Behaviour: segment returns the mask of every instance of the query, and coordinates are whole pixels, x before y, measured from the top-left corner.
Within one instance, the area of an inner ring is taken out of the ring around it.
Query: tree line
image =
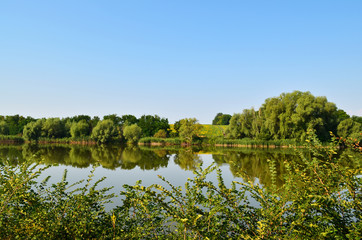
[[[227,130],[227,137],[234,139],[250,138],[255,139],[269,140],[284,139],[293,139],[300,141],[305,140],[307,129],[315,129],[317,135],[320,140],[325,141],[329,140],[331,132],[345,138],[350,137],[362,141],[361,131],[362,133],[362,117],[354,116],[350,117],[345,111],[338,109],[334,103],[328,101],[326,97],[315,97],[309,92],[295,91],[291,93],[283,93],[279,96],[266,99],[262,105],[257,111],[253,108],[249,109],[245,109],[240,113],[236,113],[231,117],[229,126]]]
[[[234,139],[243,139],[247,138],[261,140],[276,140],[291,139],[302,142],[308,129],[315,129],[319,139],[323,141],[329,140],[331,132],[341,137],[362,140],[362,117],[356,116],[349,116],[345,111],[338,109],[334,103],[328,101],[326,97],[315,97],[309,92],[295,91],[291,93],[283,93],[277,97],[268,98],[259,109],[244,109],[241,113],[229,114],[218,113],[212,121],[212,125],[229,125],[221,138]],[[47,118],[37,119],[17,115],[11,116],[0,116],[0,135],[21,135],[25,140],[36,141],[42,138],[51,139],[67,138],[92,140],[101,143],[108,143],[116,141],[126,141],[130,143],[136,143],[141,137],[170,138],[180,138],[182,142],[191,143],[196,139],[200,139],[200,131],[203,127],[196,118],[186,118],[175,122],[171,128],[167,118],[162,118],[157,115],[144,115],[139,118],[132,115],[123,115],[111,114],[105,116],[101,119],[96,116],[81,115],[64,118]]]

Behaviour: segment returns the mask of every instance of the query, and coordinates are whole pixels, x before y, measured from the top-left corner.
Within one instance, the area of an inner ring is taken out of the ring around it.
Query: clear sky
[[[20,115],[37,117],[64,117],[82,114],[101,116],[115,113],[119,115],[132,114],[138,117],[144,114],[157,115],[168,118],[170,123],[186,117],[195,117],[202,123],[210,123],[218,112],[233,114],[252,107],[259,108],[266,98],[278,96],[283,92],[309,91],[316,96],[325,96],[349,114],[362,116],[362,1],[334,0],[322,1],[253,1],[211,1],[170,1],[140,1],[96,1],[2,0],[0,6],[0,115]]]

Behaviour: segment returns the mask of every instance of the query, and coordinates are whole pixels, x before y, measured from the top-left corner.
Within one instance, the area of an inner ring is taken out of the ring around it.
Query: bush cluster
[[[239,182],[232,182],[231,187],[227,187],[223,180],[220,170],[212,165],[204,169],[200,168],[194,172],[195,177],[186,182],[184,188],[172,185],[165,179],[160,177],[168,187],[155,184],[145,188],[139,181],[134,186],[126,185],[121,193],[123,197],[121,205],[107,212],[103,205],[114,196],[106,193],[110,188],[96,189],[102,179],[91,185],[93,172],[87,180],[70,185],[66,179],[66,171],[62,181],[49,187],[46,186],[48,178],[38,184],[35,180],[44,168],[25,162],[15,167],[5,164],[0,165],[0,239],[15,239],[19,238],[36,239],[44,238],[61,239],[218,239],[361,239],[362,220],[361,167],[353,169],[343,166],[335,156],[336,144],[322,146],[314,134],[308,134],[309,153],[300,152],[302,158],[285,162],[287,172],[284,176],[285,184],[279,187],[275,184],[267,188],[251,181]],[[272,182],[276,180],[276,164],[271,160],[269,167],[272,174]],[[216,184],[208,180],[207,175],[217,170],[218,181]],[[358,145],[352,144],[356,150],[362,153]]]

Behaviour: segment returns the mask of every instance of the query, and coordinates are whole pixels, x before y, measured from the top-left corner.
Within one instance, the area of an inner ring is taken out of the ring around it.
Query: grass
[[[25,140],[21,137],[16,135],[0,135],[0,142],[18,143],[23,143],[24,141]]]

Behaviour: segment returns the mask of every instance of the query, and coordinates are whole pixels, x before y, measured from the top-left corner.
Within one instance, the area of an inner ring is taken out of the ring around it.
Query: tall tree
[[[145,137],[150,137],[152,136],[161,129],[166,130],[164,131],[168,132],[170,127],[167,118],[161,118],[157,115],[154,116],[150,115],[144,115],[140,117],[137,124],[142,130],[144,138]]]
[[[228,114],[218,113],[215,117],[213,121],[212,120],[212,125],[229,125],[230,120],[232,116]]]
[[[41,136],[42,132],[42,127],[45,120],[43,119],[39,119],[39,120],[31,122],[30,122],[24,126],[23,133],[23,137],[27,140],[31,141],[33,140],[37,141]]]
[[[105,115],[103,118],[103,120],[109,120],[114,121],[112,122],[116,125],[121,125],[121,117],[117,116],[117,114],[112,114],[108,115]]]
[[[358,122],[354,121],[350,118],[342,121],[338,126],[337,130],[337,134],[341,137],[347,138],[348,137],[355,137],[362,133],[362,124],[361,124]]]
[[[185,142],[189,144],[191,144],[193,140],[197,135],[201,127],[196,118],[187,118],[180,120],[180,122],[181,125],[179,130],[179,134],[183,142]]]
[[[86,120],[82,120],[78,122],[73,122],[71,126],[70,131],[72,138],[84,137],[89,136],[90,131],[90,127],[89,123],[86,122]]]
[[[137,142],[140,138],[142,134],[142,130],[137,124],[133,124],[124,127],[123,134],[128,143],[133,144]]]
[[[115,140],[118,135],[116,126],[112,120],[108,119],[109,120],[103,120],[98,122],[98,123],[93,129],[91,137],[96,141],[99,143],[106,144],[104,143],[109,143]]]
[[[131,115],[122,115],[120,119],[121,126],[122,125],[129,125],[136,124],[138,123],[138,119],[135,116]]]
[[[9,135],[9,127],[7,123],[3,120],[1,121],[0,122],[0,135]]]
[[[291,93],[282,93],[279,97],[267,98],[264,103],[258,111],[251,110],[244,110],[242,114],[236,114],[231,118],[229,127],[227,131],[229,137],[234,138],[238,138],[249,137],[263,139],[297,139],[302,140],[305,136],[305,132],[310,128],[315,129],[319,138],[323,140],[329,139],[329,131],[336,132],[337,126],[341,118],[345,117],[343,112],[338,112],[334,103],[328,102],[325,97],[315,97],[309,92],[295,91]]]
[[[65,122],[61,120],[58,118],[49,118],[45,120],[42,127],[42,134],[44,137],[53,138],[61,138],[66,137],[67,133],[66,131]]]

